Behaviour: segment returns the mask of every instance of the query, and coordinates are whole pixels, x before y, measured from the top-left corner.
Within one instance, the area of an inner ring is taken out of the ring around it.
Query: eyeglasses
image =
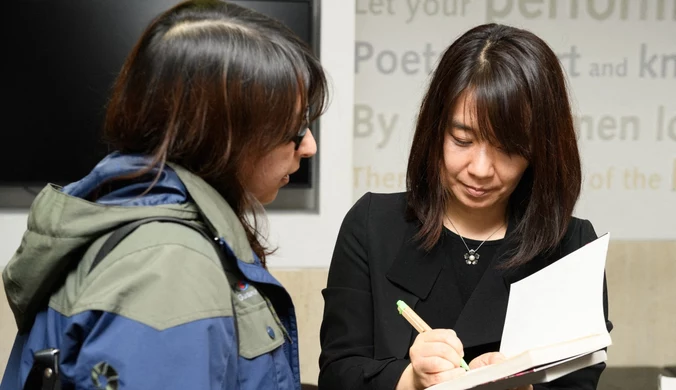
[[[305,116],[303,123],[301,123],[301,127],[298,132],[296,136],[294,136],[293,141],[295,144],[295,150],[298,150],[307,132],[309,124],[309,119],[310,109],[309,105],[306,109]]]

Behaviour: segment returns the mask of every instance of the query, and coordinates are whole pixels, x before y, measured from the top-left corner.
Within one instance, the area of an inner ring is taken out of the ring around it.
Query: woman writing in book
[[[421,104],[408,163],[406,193],[391,194],[365,194],[346,215],[335,246],[327,286],[323,293],[325,304],[322,328],[319,384],[322,389],[421,389],[462,375],[461,357],[473,368],[502,360],[499,350],[510,284],[536,272],[596,238],[591,222],[571,216],[581,189],[581,165],[564,75],[558,59],[545,42],[530,32],[501,25],[489,24],[472,28],[458,39],[444,52]],[[600,364],[574,372],[551,383],[526,387],[545,389],[595,389],[604,365]],[[419,334],[396,311],[396,301],[404,300],[433,330]],[[604,287],[604,308],[608,330],[613,326],[607,320],[607,295]]]

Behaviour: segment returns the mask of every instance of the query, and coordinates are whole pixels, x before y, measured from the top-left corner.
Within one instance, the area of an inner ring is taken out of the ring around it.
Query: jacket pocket
[[[239,355],[247,359],[251,359],[270,352],[281,346],[284,342],[284,332],[271,309],[264,298],[254,286],[244,282],[238,284],[233,292],[233,304],[237,322],[239,350]]]

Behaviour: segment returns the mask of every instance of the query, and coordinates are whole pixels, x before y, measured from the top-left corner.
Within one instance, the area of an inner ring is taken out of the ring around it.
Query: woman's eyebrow
[[[451,122],[452,129],[453,128],[454,128],[462,130],[469,132],[474,133],[475,131],[472,127],[457,120],[453,119]]]

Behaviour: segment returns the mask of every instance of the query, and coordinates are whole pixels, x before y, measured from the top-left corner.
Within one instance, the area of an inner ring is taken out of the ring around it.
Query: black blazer
[[[326,289],[322,291],[325,302],[324,314],[320,335],[321,347],[319,389],[394,389],[409,361],[406,357],[411,344],[413,328],[396,310],[396,301],[401,299],[414,309],[417,303],[427,297],[446,259],[437,247],[429,252],[419,249],[413,238],[418,230],[418,223],[406,221],[405,214],[406,202],[404,193],[392,194],[375,194],[367,193],[355,204],[345,217],[335,246]],[[507,271],[489,268],[482,278],[459,316],[454,329],[463,343],[465,349],[490,344],[499,345],[505,318],[510,284],[541,269],[596,238],[593,227],[589,221],[573,218],[566,234],[560,245],[551,255],[538,257],[518,269]],[[549,384],[534,386],[543,389],[595,389],[601,373],[605,367],[603,363],[576,372]],[[612,329],[612,324],[608,321],[607,294],[604,284],[604,308],[608,329]],[[510,248],[508,243],[497,251],[504,254]],[[510,223],[507,232],[507,238],[514,224]]]

